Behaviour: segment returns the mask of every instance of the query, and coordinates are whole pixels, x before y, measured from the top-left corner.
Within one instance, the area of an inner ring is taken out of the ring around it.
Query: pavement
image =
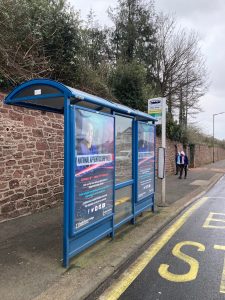
[[[1,299],[8,300],[46,299],[65,300],[93,299],[92,292],[100,286],[110,277],[120,272],[126,264],[137,256],[144,245],[199,196],[213,186],[225,173],[225,160],[199,168],[189,170],[187,179],[179,180],[178,176],[172,175],[167,177],[166,194],[167,207],[156,207],[156,213],[148,211],[138,217],[136,225],[127,224],[117,231],[114,241],[108,237],[98,242],[71,260],[70,266],[67,270],[62,267],[62,207],[47,210],[43,212],[5,222],[0,224],[0,291]],[[160,180],[157,181],[156,203],[160,203]]]

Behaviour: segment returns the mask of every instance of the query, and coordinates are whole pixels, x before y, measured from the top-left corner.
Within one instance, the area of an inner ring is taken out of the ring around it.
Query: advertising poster
[[[90,112],[80,109],[76,109],[76,142],[75,182],[75,228],[77,230],[93,223],[108,215],[112,214],[113,204],[113,190],[114,168],[114,118],[110,116]]]
[[[143,123],[139,123],[138,126],[138,200],[144,199],[145,198],[150,195],[154,192],[154,126],[147,124]]]

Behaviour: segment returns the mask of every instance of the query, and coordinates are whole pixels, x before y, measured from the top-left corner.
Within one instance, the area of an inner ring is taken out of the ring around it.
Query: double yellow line
[[[166,244],[172,237],[183,225],[187,220],[193,213],[195,211],[201,206],[205,203],[208,197],[203,197],[190,208],[172,225],[144,252],[121,276],[118,280],[107,289],[99,298],[99,300],[115,300],[119,298],[122,294],[129,286],[138,276],[151,261],[154,257]]]

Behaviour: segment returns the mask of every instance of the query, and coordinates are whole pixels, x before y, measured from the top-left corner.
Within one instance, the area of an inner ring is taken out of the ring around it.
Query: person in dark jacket
[[[188,158],[184,151],[181,151],[180,158],[180,174],[179,179],[182,179],[183,171],[184,169],[184,178],[185,180],[187,176],[188,162],[189,164],[188,159]]]

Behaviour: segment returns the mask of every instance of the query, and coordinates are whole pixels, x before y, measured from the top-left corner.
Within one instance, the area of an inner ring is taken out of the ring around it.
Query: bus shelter
[[[19,106],[27,108],[64,114],[64,217],[63,226],[64,230],[63,245],[63,265],[67,267],[71,258],[97,241],[108,235],[114,238],[115,230],[128,221],[134,223],[136,218],[143,210],[154,209],[155,179],[155,119],[147,114],[108,100],[100,98],[67,86],[61,83],[46,79],[35,79],[24,83],[14,89],[4,100],[5,104]]]

